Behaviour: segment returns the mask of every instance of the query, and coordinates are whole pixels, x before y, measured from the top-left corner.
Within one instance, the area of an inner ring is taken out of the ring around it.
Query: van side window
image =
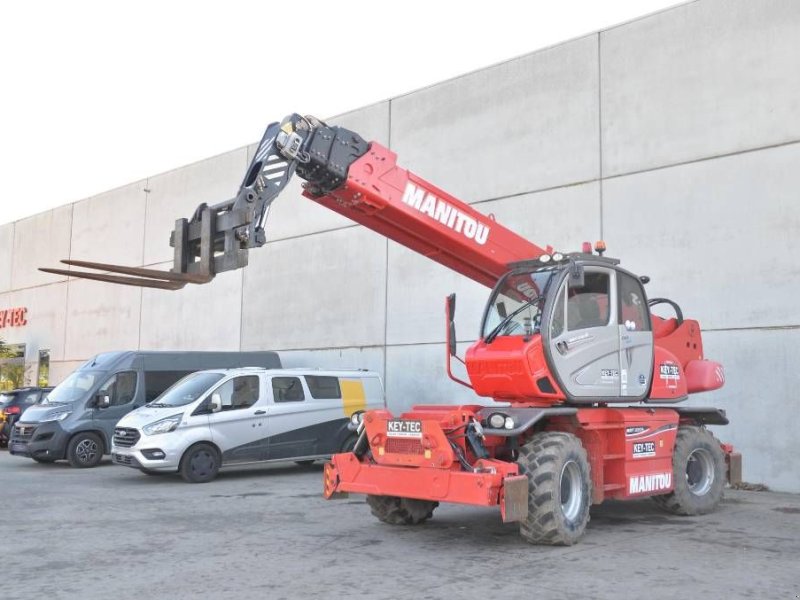
[[[298,377],[272,377],[272,385],[275,402],[284,402],[303,401],[305,398],[301,382]]]
[[[149,403],[170,387],[173,384],[192,371],[145,371],[144,375],[145,395],[145,402]]]
[[[127,404],[133,401],[136,393],[137,375],[135,371],[118,372],[107,380],[100,389],[99,392],[103,394],[108,394],[110,398],[110,406],[119,406]]]
[[[221,402],[221,410],[226,411],[248,408],[254,405],[259,400],[259,377],[254,375],[236,377],[222,384],[214,393],[219,394]]]
[[[332,376],[324,376],[306,375],[306,380],[311,396],[315,399],[340,399],[342,398],[338,377]]]

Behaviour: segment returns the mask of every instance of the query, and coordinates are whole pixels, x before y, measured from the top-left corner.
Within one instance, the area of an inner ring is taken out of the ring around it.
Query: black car
[[[28,407],[40,403],[43,398],[54,388],[51,387],[26,387],[0,393],[0,447],[6,447],[9,441],[12,429],[14,424]]]

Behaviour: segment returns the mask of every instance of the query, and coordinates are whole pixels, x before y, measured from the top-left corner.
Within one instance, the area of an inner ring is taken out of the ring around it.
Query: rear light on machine
[[[7,415],[14,415],[22,413],[20,407],[16,406],[12,406],[4,409],[0,409],[0,413],[3,413]]]

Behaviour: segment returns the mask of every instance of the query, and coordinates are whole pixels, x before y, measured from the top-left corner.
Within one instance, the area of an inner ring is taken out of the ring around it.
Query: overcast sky
[[[67,2],[9,0],[0,6],[0,223],[12,221],[257,141],[268,123],[292,112],[309,113],[322,118],[341,113],[677,4],[674,0],[549,0],[470,2],[419,0],[310,0],[277,2],[140,0],[133,2],[71,0]]]

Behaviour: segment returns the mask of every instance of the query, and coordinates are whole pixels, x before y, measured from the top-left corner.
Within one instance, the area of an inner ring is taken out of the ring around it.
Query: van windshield
[[[88,371],[80,370],[74,372],[66,379],[48,393],[42,404],[46,405],[71,403],[84,397],[88,391],[92,389],[100,377],[106,373],[103,371]]]
[[[164,392],[148,405],[152,407],[171,407],[184,406],[196,400],[213,385],[225,376],[219,373],[200,372],[191,374],[178,381]]]

